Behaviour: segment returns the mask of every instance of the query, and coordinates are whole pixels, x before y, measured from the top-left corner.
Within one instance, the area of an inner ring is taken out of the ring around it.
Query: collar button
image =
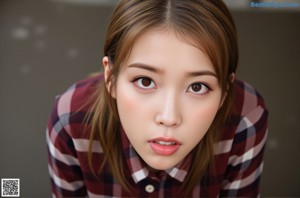
[[[145,191],[149,193],[155,192],[154,191],[155,189],[153,185],[149,184],[145,187]]]

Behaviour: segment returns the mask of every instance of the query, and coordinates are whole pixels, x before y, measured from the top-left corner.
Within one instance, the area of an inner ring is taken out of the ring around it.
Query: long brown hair
[[[213,162],[213,145],[222,131],[221,128],[226,122],[231,107],[231,103],[233,96],[233,86],[230,80],[231,74],[235,72],[238,60],[238,51],[236,31],[234,23],[229,11],[222,0],[121,0],[116,8],[111,20],[107,33],[104,49],[104,55],[108,57],[111,68],[111,72],[106,82],[102,84],[96,93],[97,97],[92,107],[91,120],[91,133],[88,159],[90,166],[95,174],[92,164],[92,140],[98,139],[102,147],[105,157],[101,169],[106,164],[110,168],[113,175],[124,188],[128,190],[132,187],[129,183],[125,176],[120,131],[120,121],[117,108],[116,100],[109,94],[115,87],[119,72],[124,61],[130,56],[130,52],[137,37],[152,28],[168,28],[174,31],[179,37],[201,49],[205,52],[212,62],[218,78],[219,83],[223,93],[226,97],[213,122],[206,134],[193,150],[193,161],[188,174],[182,186],[185,191],[189,191],[193,189],[197,182],[199,182]],[[108,90],[106,84],[110,85]]]

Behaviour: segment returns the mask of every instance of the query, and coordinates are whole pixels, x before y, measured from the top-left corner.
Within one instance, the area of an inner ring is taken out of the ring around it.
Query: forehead
[[[178,67],[182,69],[199,69],[204,68],[208,70],[215,71],[211,61],[204,51],[200,47],[196,47],[193,43],[191,39],[188,39],[177,34],[172,30],[168,29],[152,29],[145,32],[136,38],[129,56],[125,64],[126,65],[137,62],[154,65],[162,68],[167,67],[171,65],[173,68]]]

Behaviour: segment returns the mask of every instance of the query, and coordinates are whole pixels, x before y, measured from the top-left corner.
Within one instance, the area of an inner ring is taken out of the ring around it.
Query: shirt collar
[[[124,153],[126,162],[130,171],[132,177],[135,182],[136,183],[137,183],[146,178],[149,176],[150,172],[146,164],[140,157],[135,150],[131,144],[124,131],[123,127],[121,127],[122,145],[122,146]],[[191,164],[191,161],[192,155],[190,152],[181,162],[174,167],[167,170],[164,170],[168,175],[177,180],[181,182],[183,182],[186,177]]]

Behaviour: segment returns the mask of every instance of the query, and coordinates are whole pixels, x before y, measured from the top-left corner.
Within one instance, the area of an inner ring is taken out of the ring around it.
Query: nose
[[[166,127],[177,127],[181,124],[182,120],[180,109],[179,100],[175,93],[168,93],[170,94],[166,94],[164,97],[163,96],[159,102],[159,108],[158,113],[157,113],[155,118],[156,124],[165,126]]]

